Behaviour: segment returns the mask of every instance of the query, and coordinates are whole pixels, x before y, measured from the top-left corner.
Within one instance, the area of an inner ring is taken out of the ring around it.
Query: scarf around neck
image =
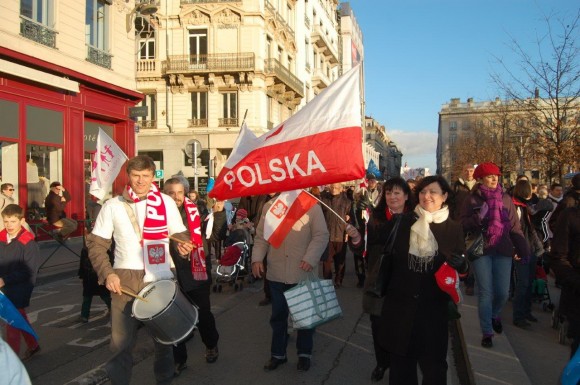
[[[191,240],[195,247],[190,254],[191,266],[191,270],[194,280],[203,281],[208,279],[206,268],[206,264],[201,233],[201,224],[199,212],[197,207],[189,198],[185,197],[183,205],[186,213],[186,217],[191,238]]]
[[[488,223],[487,232],[488,244],[491,246],[496,246],[502,237],[504,229],[504,224],[502,221],[503,199],[503,190],[499,183],[494,190],[483,185],[480,185],[479,189],[484,200],[488,207],[487,218],[488,216]]]
[[[434,258],[437,254],[438,248],[437,242],[429,226],[430,223],[441,223],[447,220],[449,215],[449,208],[446,206],[434,212],[429,212],[425,210],[418,204],[413,212],[418,215],[418,220],[411,226],[411,230],[409,244],[409,268],[417,272],[425,272],[432,263]]]
[[[151,282],[163,279],[172,279],[173,275],[170,268],[168,232],[166,208],[160,192],[156,185],[152,183],[149,191],[146,197],[146,215],[143,226],[142,237],[143,263],[145,271],[144,282]],[[141,200],[128,184],[125,190],[134,203],[139,203]]]

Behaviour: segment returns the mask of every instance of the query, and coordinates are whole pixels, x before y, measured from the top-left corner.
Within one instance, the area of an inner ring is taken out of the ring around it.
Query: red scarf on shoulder
[[[201,224],[199,212],[197,207],[189,198],[185,197],[184,204],[188,226],[191,236],[191,240],[195,247],[190,254],[192,276],[195,280],[204,281],[208,279],[206,268],[206,264],[201,233]]]

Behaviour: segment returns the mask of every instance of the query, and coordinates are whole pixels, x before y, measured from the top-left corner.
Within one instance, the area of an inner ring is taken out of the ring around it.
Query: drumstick
[[[197,248],[197,246],[191,242],[190,241],[186,241],[175,237],[171,235],[167,235],[168,238],[175,241],[179,243],[186,244],[193,246],[195,248]]]
[[[148,300],[143,297],[136,294],[130,292],[124,289],[121,289],[121,292],[134,298],[141,300],[145,302],[148,302]]]

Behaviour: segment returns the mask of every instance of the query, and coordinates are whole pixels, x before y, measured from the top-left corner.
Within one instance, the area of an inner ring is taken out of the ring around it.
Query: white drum
[[[159,342],[167,345],[176,344],[185,339],[193,331],[198,321],[198,311],[196,307],[192,305],[181,291],[175,281],[171,280],[161,280],[149,284],[137,294],[147,300],[147,302],[137,299],[134,300],[132,308],[133,316],[144,323],[152,333],[154,338]]]

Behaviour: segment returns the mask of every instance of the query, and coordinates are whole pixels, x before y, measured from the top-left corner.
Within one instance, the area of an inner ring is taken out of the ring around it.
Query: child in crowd
[[[16,204],[10,204],[4,208],[1,214],[5,229],[0,232],[0,289],[19,311],[24,318],[28,321],[25,309],[29,304],[37,273],[37,265],[36,260],[39,256],[39,250],[33,235],[23,227],[24,221],[24,210]],[[28,348],[24,355],[23,360],[28,359],[41,350],[40,346],[32,335],[11,326],[6,325],[6,341],[18,356],[20,351],[21,334]]]

